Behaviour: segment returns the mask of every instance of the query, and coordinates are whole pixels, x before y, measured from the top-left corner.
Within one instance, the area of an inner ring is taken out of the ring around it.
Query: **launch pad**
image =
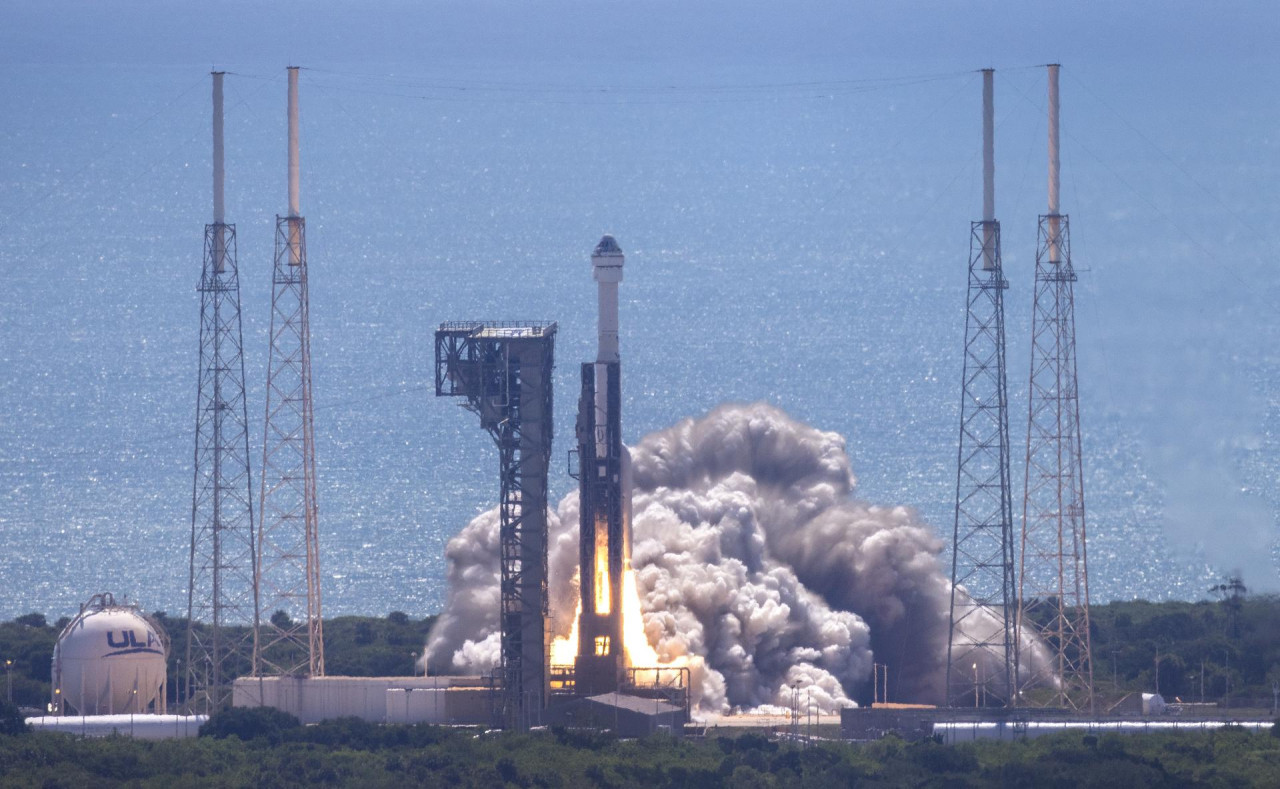
[[[580,503],[579,544],[580,612],[573,664],[551,666],[548,620],[548,471],[552,439],[555,323],[479,321],[445,322],[435,333],[435,395],[462,397],[498,446],[500,458],[500,661],[491,679],[495,723],[511,728],[525,728],[551,720],[570,720],[590,709],[597,715],[602,704],[621,716],[623,708],[664,710],[668,720],[688,721],[691,681],[688,667],[629,667],[624,641],[624,578],[630,567],[630,456],[621,438],[621,366],[618,345],[618,289],[625,257],[613,237],[605,234],[592,253],[592,271],[599,290],[598,352],[596,362],[584,363],[576,433]]]

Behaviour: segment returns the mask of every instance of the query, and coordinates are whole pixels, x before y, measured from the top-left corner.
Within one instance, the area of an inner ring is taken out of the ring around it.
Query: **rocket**
[[[618,288],[623,276],[624,254],[612,235],[604,235],[591,255],[593,275],[598,287],[598,344],[596,361],[582,364],[582,384],[576,431],[579,459],[580,526],[580,608],[578,655],[575,662],[575,690],[582,696],[617,691],[625,668],[622,611],[623,574],[630,567],[631,479],[630,456],[621,439],[620,357],[618,335]]]

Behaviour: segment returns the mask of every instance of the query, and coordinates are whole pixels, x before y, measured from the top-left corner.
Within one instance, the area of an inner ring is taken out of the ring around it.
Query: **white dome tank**
[[[158,623],[134,606],[116,604],[110,592],[93,596],[59,636],[53,655],[53,712],[92,715],[164,712],[168,637]]]

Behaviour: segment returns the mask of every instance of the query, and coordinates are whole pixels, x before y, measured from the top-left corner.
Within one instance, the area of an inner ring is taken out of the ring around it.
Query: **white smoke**
[[[693,667],[695,705],[707,712],[788,707],[795,684],[826,712],[852,704],[853,696],[869,696],[873,662],[889,664],[891,699],[940,702],[944,691],[950,588],[937,559],[944,544],[908,507],[878,507],[853,498],[855,481],[841,436],[796,422],[772,405],[727,405],[645,437],[633,451],[633,559],[648,638],[664,661],[687,655]],[[430,633],[424,659],[430,673],[483,673],[495,666],[498,656],[498,520],[496,509],[476,517],[448,546],[450,593],[446,609]],[[568,636],[577,603],[577,494],[572,493],[550,515],[549,567],[551,626],[556,636]]]

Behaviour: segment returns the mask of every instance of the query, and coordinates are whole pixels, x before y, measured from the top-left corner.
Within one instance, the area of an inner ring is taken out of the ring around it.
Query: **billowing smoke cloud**
[[[793,684],[800,683],[826,711],[848,704],[870,686],[873,661],[890,665],[890,693],[895,700],[942,701],[951,592],[937,559],[944,544],[909,508],[875,506],[853,498],[855,481],[841,436],[796,422],[772,405],[729,405],[646,437],[633,450],[633,556],[647,636],[664,661],[688,655],[693,667],[695,701],[701,710],[718,712],[788,706]],[[478,516],[448,546],[450,595],[446,609],[430,634],[424,658],[431,673],[482,673],[497,664],[498,520],[496,510]],[[568,495],[550,516],[550,572],[552,627],[556,635],[569,635],[577,598],[577,493]]]

